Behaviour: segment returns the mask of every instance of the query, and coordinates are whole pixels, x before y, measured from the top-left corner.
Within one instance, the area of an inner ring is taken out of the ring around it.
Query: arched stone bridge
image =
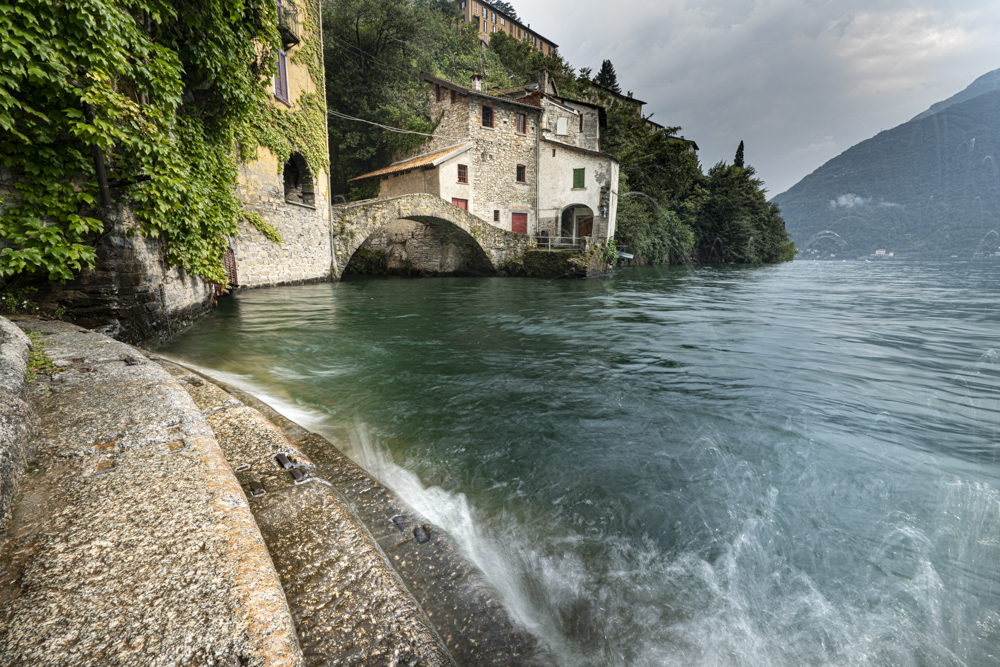
[[[425,224],[461,247],[468,258],[469,267],[473,272],[487,275],[496,273],[508,263],[519,258],[526,250],[536,246],[535,240],[526,235],[502,230],[463,209],[459,208],[432,194],[409,194],[391,198],[365,200],[332,207],[332,242],[334,254],[333,278],[339,281],[354,254],[371,235],[396,220],[410,220]]]

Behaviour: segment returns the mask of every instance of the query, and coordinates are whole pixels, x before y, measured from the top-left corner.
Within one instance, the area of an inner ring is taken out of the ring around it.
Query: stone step
[[[364,524],[354,514],[349,504],[300,447],[292,443],[283,431],[257,411],[202,377],[166,360],[157,361],[184,386],[207,419],[230,465],[239,478],[284,587],[307,664],[452,666],[456,664],[425,614]]]
[[[207,420],[178,382],[135,348],[66,323],[18,317],[16,325],[37,331],[60,372],[28,384],[27,397],[39,419],[39,429],[10,527],[0,550],[0,654],[3,665],[260,665],[296,667],[306,664],[280,581],[242,489],[227,464]]]
[[[308,461],[307,474],[316,474],[333,485],[385,556],[410,593],[432,622],[434,628],[457,663],[468,667],[548,667],[554,663],[537,639],[512,619],[481,571],[457,551],[446,534],[408,506],[322,436],[312,433],[281,415],[269,406],[246,392],[164,360],[159,361],[176,376],[201,385],[188,387],[193,393],[210,392],[217,406],[241,404],[253,408],[288,438],[286,446],[299,461]],[[195,396],[195,400],[209,410],[217,409]],[[226,441],[217,428],[220,443]],[[208,418],[214,424],[220,423],[213,417]]]

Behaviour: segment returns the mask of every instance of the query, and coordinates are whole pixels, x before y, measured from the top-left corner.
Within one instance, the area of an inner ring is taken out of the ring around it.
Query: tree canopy
[[[604,60],[596,78],[596,82],[600,85],[621,95],[621,89],[618,83],[615,69],[611,61],[606,59]]]
[[[506,2],[503,0],[493,0],[491,3],[495,8],[503,12],[513,19],[520,21],[515,9],[511,3]]]

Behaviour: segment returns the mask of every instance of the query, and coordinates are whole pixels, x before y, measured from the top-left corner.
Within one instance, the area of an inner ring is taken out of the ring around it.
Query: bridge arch
[[[500,229],[476,216],[445,201],[436,195],[424,194],[409,194],[391,198],[366,200],[332,207],[331,240],[334,254],[332,272],[333,280],[340,280],[353,256],[369,237],[397,220],[408,220],[422,223],[468,250],[474,272],[487,275],[495,273],[510,261],[520,256],[525,250],[536,245],[530,237]]]

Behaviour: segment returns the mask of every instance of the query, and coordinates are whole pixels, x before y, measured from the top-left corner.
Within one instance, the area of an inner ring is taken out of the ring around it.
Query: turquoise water
[[[990,665],[1000,663],[1000,363],[998,345],[1000,262],[799,262],[773,267],[649,267],[621,270],[609,281],[547,281],[523,279],[382,279],[249,291],[236,295],[163,352],[254,391],[312,429],[347,439],[346,451],[454,537],[497,587],[513,614],[550,644],[562,665]]]

